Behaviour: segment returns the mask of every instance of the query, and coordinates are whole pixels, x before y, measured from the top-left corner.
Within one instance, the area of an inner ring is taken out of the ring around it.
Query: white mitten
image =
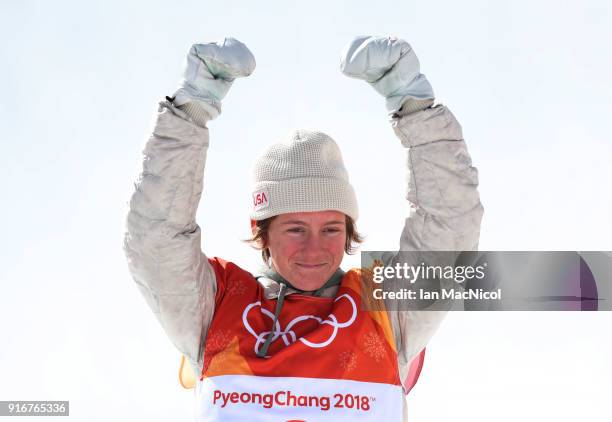
[[[183,78],[175,94],[173,103],[178,107],[194,101],[213,118],[217,117],[221,111],[221,101],[225,96],[236,78],[249,76],[254,70],[256,65],[255,58],[249,49],[241,42],[228,36],[223,41],[192,45],[186,58],[186,63],[184,67]]]
[[[415,103],[432,105],[434,96],[432,88],[425,76],[420,73],[419,61],[411,47],[406,41],[393,37],[358,36],[346,45],[341,55],[341,71],[347,76],[367,81],[378,92],[385,97],[387,109],[390,113],[396,113],[407,100],[413,99]]]

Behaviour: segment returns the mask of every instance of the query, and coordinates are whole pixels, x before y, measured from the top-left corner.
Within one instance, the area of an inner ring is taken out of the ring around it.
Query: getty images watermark
[[[612,252],[590,251],[513,251],[509,252],[487,251],[366,251],[361,254],[361,269],[363,306],[367,309],[380,310],[383,306],[387,311],[420,310],[540,310],[577,311],[612,310]]]
[[[455,286],[451,283],[449,287],[438,290],[423,288],[416,289],[404,288],[397,290],[386,291],[380,286],[373,289],[372,294],[374,299],[395,300],[407,299],[411,300],[422,299],[428,300],[449,299],[463,299],[500,300],[502,296],[502,289],[498,288],[492,292],[481,288],[471,289],[464,289],[463,283],[474,280],[484,280],[487,262],[477,266],[453,266],[427,265],[423,262],[416,265],[397,262],[389,266],[382,264],[372,267],[372,281],[377,284],[381,284],[386,280],[403,281],[412,284],[419,280],[454,280]]]

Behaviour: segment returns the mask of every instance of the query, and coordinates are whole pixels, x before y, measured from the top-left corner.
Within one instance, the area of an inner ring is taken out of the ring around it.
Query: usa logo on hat
[[[269,197],[270,197],[269,193],[266,189],[262,189],[257,191],[253,193],[253,202],[254,210],[257,211],[268,207],[269,205]]]

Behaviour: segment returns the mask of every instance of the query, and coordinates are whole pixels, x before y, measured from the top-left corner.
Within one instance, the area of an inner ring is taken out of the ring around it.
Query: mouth
[[[322,268],[327,265],[326,263],[314,264],[308,264],[300,263],[296,263],[297,266],[301,268],[309,270],[314,269],[318,269]]]

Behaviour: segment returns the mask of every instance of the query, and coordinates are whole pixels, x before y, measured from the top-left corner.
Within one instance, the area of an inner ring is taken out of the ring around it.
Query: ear
[[[255,235],[256,231],[256,226],[257,222],[256,221],[251,219],[250,221],[251,229],[252,234]]]

